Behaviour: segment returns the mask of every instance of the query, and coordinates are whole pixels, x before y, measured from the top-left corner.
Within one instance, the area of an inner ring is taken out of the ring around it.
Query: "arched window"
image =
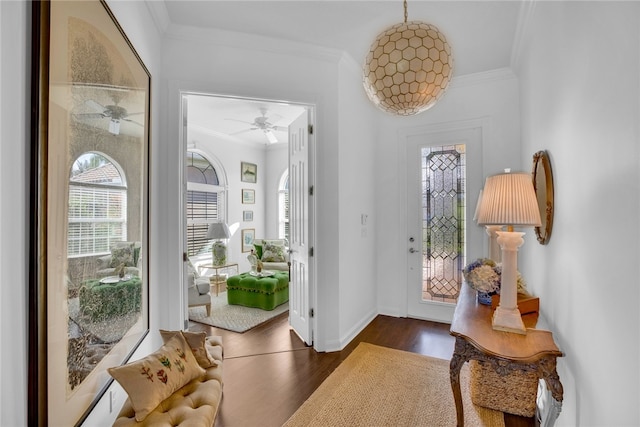
[[[289,179],[288,170],[286,170],[281,177],[278,188],[278,237],[280,238],[289,239]]]
[[[207,233],[209,224],[213,222],[225,222],[224,195],[224,189],[218,173],[209,160],[199,153],[192,151],[187,151],[187,203],[186,209],[187,225],[187,252],[189,256],[197,254],[203,250],[208,242]]]
[[[127,189],[126,180],[119,165],[104,155],[94,152],[87,152],[79,156],[74,162],[70,173],[68,223],[68,257],[109,253],[112,243],[127,240]]]

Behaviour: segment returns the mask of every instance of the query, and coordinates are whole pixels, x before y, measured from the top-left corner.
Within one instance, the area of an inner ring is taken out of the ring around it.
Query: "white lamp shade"
[[[541,226],[541,220],[536,196],[531,176],[525,173],[504,173],[488,177],[485,183],[477,216],[478,225],[507,225],[530,226]]]
[[[230,236],[230,232],[228,227],[226,223],[213,223],[209,225],[207,236],[208,239],[228,239]]]

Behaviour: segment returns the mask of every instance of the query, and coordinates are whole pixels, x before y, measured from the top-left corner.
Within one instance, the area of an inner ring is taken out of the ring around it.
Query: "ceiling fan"
[[[88,100],[84,103],[95,112],[79,113],[73,115],[77,118],[95,119],[110,118],[108,129],[111,134],[118,135],[120,132],[120,121],[126,121],[143,127],[144,125],[129,118],[130,116],[135,115],[143,114],[143,112],[130,113],[124,108],[116,104],[104,106],[93,100]]]
[[[267,116],[267,108],[264,107],[260,108],[261,116],[255,118],[253,122],[249,122],[235,119],[226,119],[229,120],[248,124],[252,127],[236,132],[229,134],[232,135],[236,135],[244,133],[258,130],[262,131],[268,140],[269,143],[275,143],[279,141],[273,131],[287,131],[288,127],[274,125]]]

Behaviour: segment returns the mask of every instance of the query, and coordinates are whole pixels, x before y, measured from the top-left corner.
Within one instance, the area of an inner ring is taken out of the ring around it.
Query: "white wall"
[[[550,154],[555,186],[555,208],[553,230],[549,244],[543,247],[536,242],[533,233],[528,234],[520,263],[527,272],[528,285],[541,300],[541,308],[565,357],[559,360],[558,373],[564,385],[565,399],[558,426],[640,426],[640,380],[639,257],[639,150],[640,2],[538,2],[530,13],[525,41],[519,50],[521,57],[518,69],[521,85],[523,165],[531,165],[533,152],[546,148]]]
[[[0,50],[2,57],[0,64],[0,269],[0,337],[2,343],[11,343],[0,348],[0,378],[2,378],[0,394],[0,426],[26,425],[27,383],[27,324],[28,263],[29,179],[29,110],[30,82],[29,61],[24,53],[30,51],[30,40],[29,31],[30,9],[26,2],[0,2]]]
[[[434,107],[416,116],[394,117],[377,111],[374,120],[381,123],[376,149],[376,215],[377,241],[382,243],[378,245],[376,267],[376,274],[378,278],[378,308],[380,313],[396,316],[407,316],[407,273],[408,237],[406,233],[407,204],[406,195],[402,187],[406,181],[406,139],[400,136],[415,129],[441,128],[468,121],[480,121],[485,123],[487,129],[482,135],[482,158],[467,158],[467,163],[481,164],[482,182],[467,181],[468,200],[475,200],[486,176],[494,174],[508,167],[518,169],[521,156],[519,136],[518,95],[517,79],[509,70],[497,70],[492,72],[474,76],[455,78],[444,97]],[[486,255],[485,232],[470,222],[467,229],[467,259],[473,259]]]
[[[341,348],[348,344],[377,313],[376,277],[375,264],[377,250],[375,221],[376,215],[374,202],[376,198],[375,181],[375,146],[377,126],[374,120],[374,115],[361,83],[362,73],[360,66],[349,57],[343,57],[339,64],[339,101],[338,105],[340,142],[338,149],[337,161],[339,165],[339,243],[337,247],[339,263],[338,268],[340,280],[339,303],[339,318],[340,339],[336,347]],[[367,217],[363,225],[363,215]]]

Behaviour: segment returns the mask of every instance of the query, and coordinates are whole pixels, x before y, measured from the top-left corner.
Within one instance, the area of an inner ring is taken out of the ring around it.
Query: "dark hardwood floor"
[[[190,321],[189,331],[204,331],[210,335],[219,335],[223,337],[224,353],[223,378],[224,382],[223,397],[214,427],[280,427],[351,352],[361,341],[378,345],[417,353],[449,360],[454,349],[454,339],[449,333],[449,325],[413,319],[378,316],[350,343],[340,352],[317,353],[313,348],[307,347],[288,326],[288,314],[284,313],[268,322],[241,334]],[[524,418],[505,414],[506,427],[535,426],[533,418]]]

